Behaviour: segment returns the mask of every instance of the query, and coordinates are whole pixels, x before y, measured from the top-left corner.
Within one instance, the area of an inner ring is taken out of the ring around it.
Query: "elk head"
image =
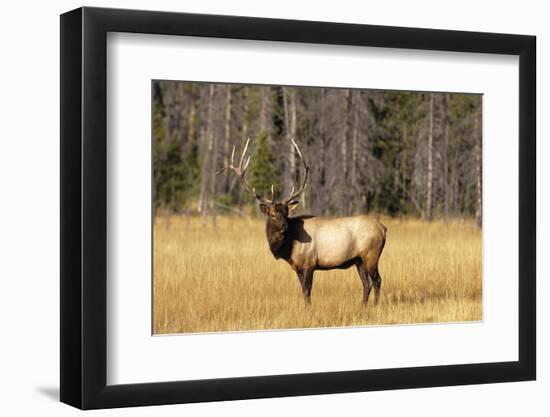
[[[242,152],[238,166],[234,166],[235,146],[233,148],[230,163],[216,173],[219,174],[228,171],[233,171],[237,176],[246,190],[252,194],[259,203],[260,210],[267,216],[267,221],[268,227],[274,231],[283,234],[287,232],[289,214],[296,208],[299,202],[296,198],[303,193],[307,186],[309,167],[305,161],[299,148],[293,138],[290,138],[293,146],[299,157],[302,162],[305,172],[302,184],[296,192],[294,185],[293,185],[288,197],[280,201],[276,202],[274,196],[274,185],[271,186],[271,198],[267,199],[256,192],[255,188],[250,186],[247,181],[245,175],[250,163],[251,157],[246,155],[250,140],[248,139]]]

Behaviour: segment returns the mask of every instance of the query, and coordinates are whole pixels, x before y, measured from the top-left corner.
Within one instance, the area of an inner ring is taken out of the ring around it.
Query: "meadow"
[[[216,229],[209,223],[204,226],[198,217],[173,216],[156,218],[154,229],[153,332],[157,334],[355,326],[422,323],[482,321],[482,231],[472,221],[464,220],[426,222],[416,219],[380,219],[388,228],[386,245],[379,265],[382,281],[380,304],[375,307],[373,293],[367,307],[362,304],[362,285],[355,267],[344,270],[315,272],[311,306],[305,306],[298,279],[286,262],[274,259],[268,248],[262,219],[225,216],[218,216]]]

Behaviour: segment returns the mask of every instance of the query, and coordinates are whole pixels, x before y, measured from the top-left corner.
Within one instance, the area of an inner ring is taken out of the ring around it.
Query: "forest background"
[[[253,213],[253,199],[243,192],[237,178],[226,175],[217,177],[215,172],[227,164],[234,146],[238,158],[247,138],[251,139],[249,151],[252,157],[247,180],[261,193],[267,193],[274,183],[276,196],[286,195],[292,186],[299,183],[303,168],[289,138],[294,137],[311,168],[308,189],[301,198],[303,210],[316,215],[345,215],[372,212],[393,217],[410,216],[425,219],[473,218],[481,227],[482,213],[482,145],[481,130],[482,96],[475,94],[389,91],[334,88],[299,87],[224,84],[172,81],[152,81],[153,129],[153,197],[155,214],[169,217],[174,214],[199,215],[204,223],[211,221],[215,225],[218,214],[236,213],[244,216]]]

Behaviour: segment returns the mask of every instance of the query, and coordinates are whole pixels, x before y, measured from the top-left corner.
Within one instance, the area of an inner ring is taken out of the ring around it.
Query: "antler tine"
[[[234,158],[236,147],[237,146],[233,145],[232,153],[231,154],[230,165],[233,166],[234,160]]]
[[[303,183],[297,192],[295,192],[295,188],[293,184],[289,197],[285,201],[285,203],[288,203],[298,196],[303,193],[307,186],[308,175],[309,171],[309,167],[306,162],[303,156],[299,147],[292,137],[290,137],[291,142],[299,157],[302,162],[305,171]]]
[[[234,172],[238,177],[243,185],[255,198],[261,202],[266,203],[270,203],[261,196],[257,194],[255,188],[251,187],[246,180],[245,175],[248,168],[251,160],[251,156],[246,154],[250,143],[250,137],[247,140],[240,158],[239,165],[236,167],[234,164],[234,159],[235,151],[236,147],[234,145],[231,155],[231,159],[229,165],[224,166],[221,170],[217,171],[216,175],[229,170]]]
[[[229,165],[227,165],[222,168],[216,172],[216,175],[218,175],[228,170],[234,170],[235,172],[235,168],[233,164],[234,162],[234,156],[236,148],[237,147],[233,146]]]
[[[239,169],[242,169],[243,165],[243,162],[249,145],[250,139],[249,137],[247,140],[241,156],[239,164]]]
[[[309,170],[309,167],[306,162],[297,144],[291,136],[291,141],[300,158],[301,162],[302,161],[304,168],[306,172],[306,180],[307,178],[307,174]]]
[[[242,171],[244,175],[244,171],[245,173],[249,165],[251,160],[251,156],[249,155],[247,158],[246,162],[245,162],[243,170]]]
[[[274,201],[274,184],[272,184],[271,187],[271,198],[270,202],[273,203]]]
[[[293,137],[290,137],[290,139],[301,160],[303,161],[302,153],[301,152],[297,144],[294,140]]]

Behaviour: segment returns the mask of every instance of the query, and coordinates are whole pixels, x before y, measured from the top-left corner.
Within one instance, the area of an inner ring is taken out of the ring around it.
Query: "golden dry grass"
[[[460,221],[448,223],[410,220],[381,219],[388,228],[387,242],[379,264],[382,281],[381,304],[373,306],[373,293],[368,306],[362,306],[362,285],[354,267],[343,271],[319,271],[315,273],[311,306],[305,307],[297,277],[284,260],[274,260],[268,248],[261,219],[246,220],[233,217],[218,217],[218,228],[203,226],[198,218],[171,217],[168,228],[164,218],[157,219],[154,229],[154,334],[298,328],[463,321],[478,321],[482,319],[482,256],[481,233],[472,222]]]

